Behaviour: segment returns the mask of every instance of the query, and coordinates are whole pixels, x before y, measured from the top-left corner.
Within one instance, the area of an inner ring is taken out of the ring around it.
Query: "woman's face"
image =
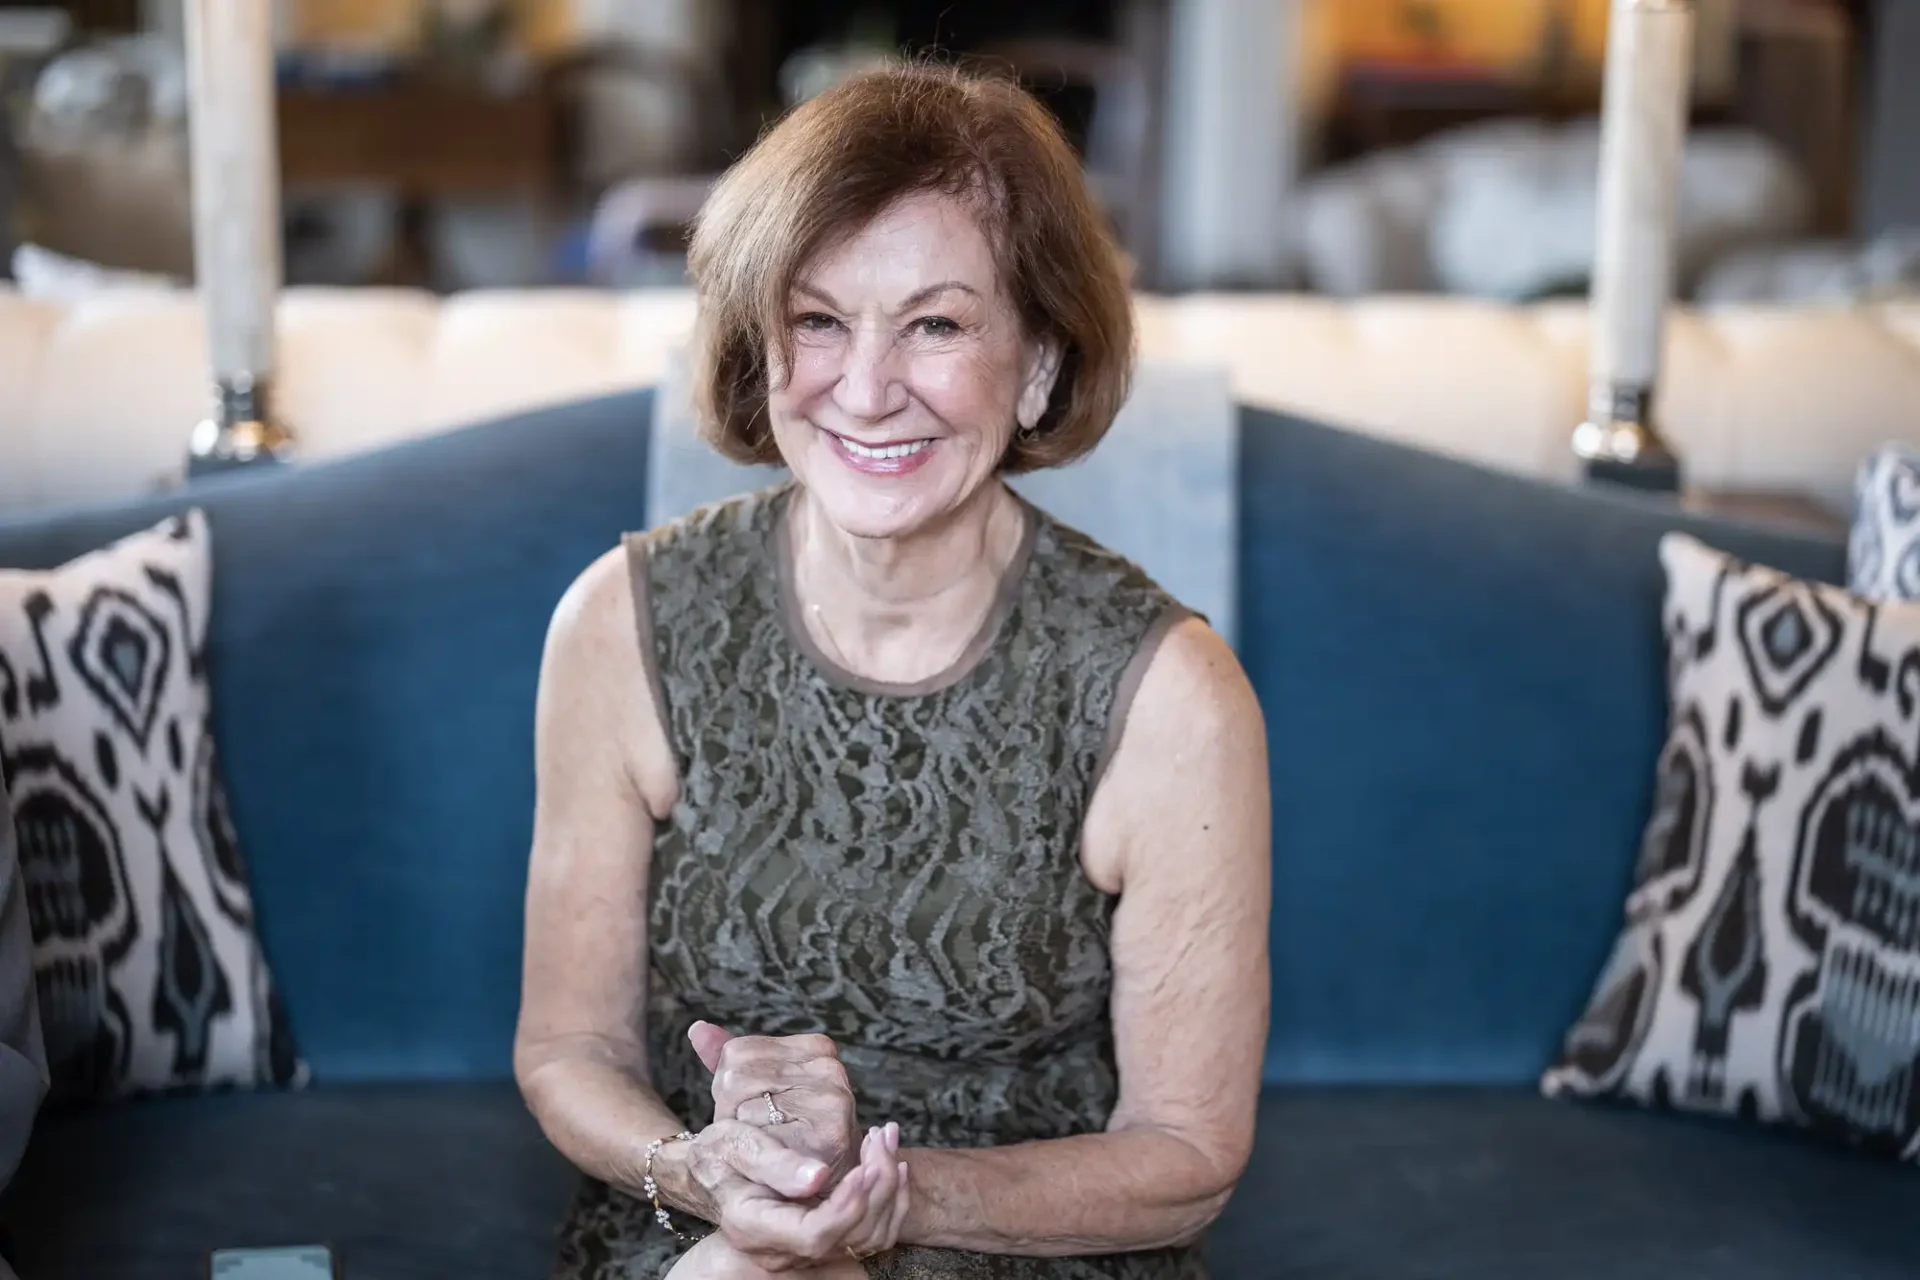
[[[1046,407],[1058,365],[1057,353],[1027,337],[1011,300],[1004,296],[990,247],[966,204],[944,195],[924,194],[903,198],[859,232],[825,252],[801,274],[788,310],[794,365],[784,382],[776,363],[769,409],[775,440],[786,464],[836,526],[857,537],[901,537],[925,528],[962,507],[993,476],[1016,428],[1036,424]]]

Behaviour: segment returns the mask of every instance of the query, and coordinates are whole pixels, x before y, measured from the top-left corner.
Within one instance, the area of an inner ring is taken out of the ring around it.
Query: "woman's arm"
[[[652,1088],[645,1038],[647,975],[647,886],[656,816],[669,813],[678,781],[638,641],[631,579],[624,550],[602,556],[572,585],[555,611],[541,668],[535,732],[537,798],[527,894],[522,1000],[514,1053],[515,1075],[527,1104],[556,1148],[584,1172],[639,1197],[650,1142],[676,1135],[682,1126]],[[784,1194],[809,1196],[824,1188],[830,1171],[745,1126],[725,1123],[704,1131],[698,1144],[671,1143],[653,1168],[663,1203],[712,1223],[750,1190],[739,1181],[751,1177]]]
[[[675,1135],[682,1126],[651,1086],[645,1036],[647,973],[647,886],[655,817],[669,813],[676,787],[672,758],[637,639],[631,578],[623,551],[598,559],[564,595],[549,630],[536,710],[536,807],[527,899],[522,1002],[514,1055],[518,1085],[550,1141],[583,1172],[640,1197],[648,1144]],[[722,1117],[692,1141],[665,1145],[653,1166],[662,1204],[721,1227],[732,1246],[773,1269],[838,1258],[850,1240],[875,1248],[890,1246],[911,1198],[893,1144],[868,1143],[857,1168],[819,1202],[834,1174],[828,1165],[735,1118]]]
[[[1098,886],[1121,894],[1112,928],[1113,1018],[1121,1097],[1105,1133],[991,1149],[907,1151],[915,1197],[900,1236],[903,1242],[986,1252],[1051,1256],[1128,1251],[1185,1242],[1197,1236],[1222,1210],[1251,1150],[1269,1005],[1270,803],[1264,727],[1254,694],[1226,643],[1196,620],[1167,635],[1139,687],[1111,765],[1090,806],[1083,839],[1082,861]]]
[[[634,627],[633,596],[624,551],[614,550],[588,568],[561,599],[549,629],[540,675],[535,732],[537,798],[527,894],[522,1000],[514,1056],[516,1078],[528,1105],[555,1146],[585,1173],[638,1195],[647,1144],[682,1127],[651,1088],[644,1034],[647,951],[645,908],[654,816],[669,811],[676,782]]]

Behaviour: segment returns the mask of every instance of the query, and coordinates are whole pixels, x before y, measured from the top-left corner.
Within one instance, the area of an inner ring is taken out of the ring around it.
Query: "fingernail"
[[[818,1161],[809,1160],[799,1166],[798,1175],[804,1180],[810,1181],[820,1176],[826,1172],[826,1166]]]
[[[897,1122],[890,1122],[887,1129],[887,1141],[891,1151],[897,1152],[900,1139],[900,1130]]]

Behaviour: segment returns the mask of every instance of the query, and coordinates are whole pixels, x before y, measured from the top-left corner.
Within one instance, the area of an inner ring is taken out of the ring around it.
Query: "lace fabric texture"
[[[696,1018],[752,1035],[824,1032],[837,1041],[866,1125],[898,1121],[905,1146],[981,1147],[1100,1131],[1115,1104],[1108,941],[1113,900],[1085,879],[1078,855],[1082,819],[1145,654],[1183,610],[1134,566],[1028,506],[1026,539],[982,633],[947,673],[912,686],[880,686],[839,672],[809,643],[792,606],[783,527],[791,483],[716,505],[628,541],[643,632],[682,784],[674,811],[656,833],[650,880],[648,1036],[655,1082],[669,1106],[695,1129],[711,1120],[710,1080],[685,1037]],[[589,1179],[563,1228],[558,1276],[661,1276],[684,1246],[656,1227],[646,1204]],[[907,1247],[865,1264],[874,1277],[1202,1278],[1194,1248],[1049,1260]]]

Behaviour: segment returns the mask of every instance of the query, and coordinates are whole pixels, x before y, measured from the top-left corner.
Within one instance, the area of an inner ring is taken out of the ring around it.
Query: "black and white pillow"
[[[1920,1161],[1920,721],[1920,605],[1884,604],[1732,559],[1685,535],[1671,534],[1662,541],[1671,719],[1623,928],[1590,1000],[1541,1083],[1548,1096],[1617,1097],[1652,1106],[1730,1115],[1810,1130],[1889,1157]]]
[[[203,514],[195,511],[46,572],[0,571],[0,759],[16,825],[33,934],[40,1012],[56,1102],[95,1101],[140,1094],[302,1083],[305,1079],[256,933],[250,880],[228,814],[212,733],[205,649],[211,594],[210,540]]]
[[[1855,473],[1855,513],[1849,545],[1849,586],[1856,594],[1878,600],[1920,600],[1920,450],[1900,444],[1888,444],[1867,455]]]

